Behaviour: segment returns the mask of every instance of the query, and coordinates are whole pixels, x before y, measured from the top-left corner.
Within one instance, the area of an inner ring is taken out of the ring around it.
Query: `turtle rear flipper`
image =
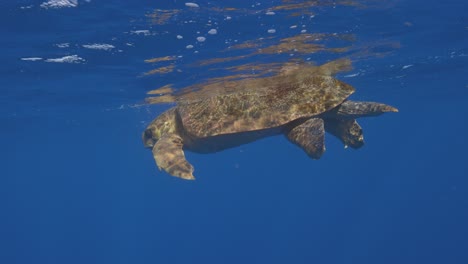
[[[159,169],[162,169],[171,175],[174,176],[189,180],[194,180],[193,172],[194,168],[185,158],[183,150],[183,141],[181,137],[175,134],[171,134],[169,135],[165,135],[158,140],[155,144],[152,150],[154,158]]]
[[[360,117],[364,117],[377,116],[387,112],[398,112],[398,109],[394,107],[385,104],[373,102],[367,102],[353,101],[347,100],[334,109],[335,114],[341,119],[355,119]]]
[[[318,159],[321,157],[325,150],[324,136],[325,132],[324,127],[324,123],[323,119],[319,118],[312,118],[299,125],[294,127],[286,133],[286,137],[293,143],[297,145],[303,149],[310,157],[314,159]]]
[[[345,147],[349,147],[357,149],[363,146],[364,142],[362,129],[355,119],[350,120],[332,119],[325,119],[325,131],[333,135],[342,141]]]

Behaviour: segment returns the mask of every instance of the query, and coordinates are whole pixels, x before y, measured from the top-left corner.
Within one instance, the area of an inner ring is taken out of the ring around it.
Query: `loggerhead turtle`
[[[300,66],[284,70],[275,76],[258,79],[246,79],[234,83],[236,89],[232,92],[195,99],[179,101],[176,106],[166,111],[151,122],[143,133],[143,144],[151,149],[158,168],[164,170],[171,175],[185,179],[194,179],[192,165],[185,159],[184,150],[202,153],[210,153],[241,145],[269,136],[283,134],[293,143],[300,147],[313,159],[319,159],[325,150],[324,138],[326,131],[341,140],[345,145],[355,149],[359,148],[364,144],[362,129],[355,119],[361,117],[376,116],[386,112],[399,112],[396,108],[381,103],[346,100],[354,91],[353,87],[332,77],[332,72],[312,70],[312,67]]]

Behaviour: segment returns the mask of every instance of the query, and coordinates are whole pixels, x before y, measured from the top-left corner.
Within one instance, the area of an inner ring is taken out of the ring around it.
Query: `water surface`
[[[467,32],[466,1],[259,1],[196,1],[198,7],[179,1],[160,3],[144,1],[17,1],[0,4],[1,54],[0,77],[0,169],[0,263],[388,263],[468,263],[468,182],[467,147]],[[273,65],[300,61],[319,65],[340,58],[351,58],[354,69],[336,76],[357,89],[352,99],[384,102],[399,107],[399,113],[361,120],[367,144],[359,150],[345,149],[337,139],[327,136],[327,150],[321,160],[312,160],[283,137],[273,137],[215,154],[187,154],[187,159],[195,165],[197,180],[193,182],[182,181],[157,170],[150,151],[142,146],[141,133],[147,124],[172,104],[145,104],[146,92],[168,85],[175,91],[191,85],[237,74],[261,74],[256,65]],[[307,45],[296,45],[312,39]]]

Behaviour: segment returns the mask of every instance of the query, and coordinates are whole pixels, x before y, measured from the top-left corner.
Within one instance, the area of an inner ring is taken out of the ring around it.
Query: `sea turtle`
[[[184,150],[202,153],[210,153],[237,146],[269,136],[283,134],[293,143],[300,147],[313,159],[319,159],[325,150],[324,137],[327,132],[337,137],[347,146],[357,149],[364,144],[362,129],[355,119],[361,117],[376,116],[386,112],[398,112],[396,108],[381,103],[352,101],[347,99],[354,91],[353,87],[333,77],[333,72],[325,73],[306,66],[299,66],[285,70],[274,76],[257,79],[248,79],[230,83],[236,86],[232,92],[187,100],[180,100],[176,106],[166,111],[151,122],[143,133],[143,142],[146,147],[152,148],[153,155],[158,167],[171,175],[185,179],[194,179],[192,165],[185,159]],[[226,82],[219,85],[226,88]]]

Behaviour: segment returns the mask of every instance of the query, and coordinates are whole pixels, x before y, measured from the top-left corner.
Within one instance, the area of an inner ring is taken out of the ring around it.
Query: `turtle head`
[[[167,134],[172,134],[177,133],[177,122],[175,108],[172,108],[159,116],[152,121],[145,130],[142,135],[143,143],[145,147],[153,147],[156,142],[163,136]]]

